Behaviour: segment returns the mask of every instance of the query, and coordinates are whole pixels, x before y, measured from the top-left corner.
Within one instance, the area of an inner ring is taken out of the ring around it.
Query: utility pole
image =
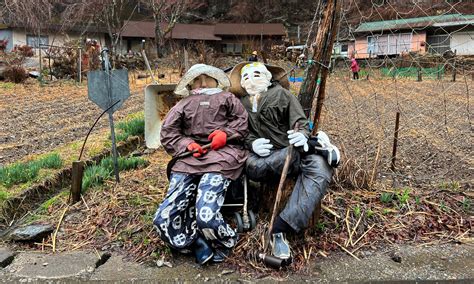
[[[313,119],[313,135],[317,132],[318,127],[325,94],[325,87],[327,76],[329,72],[329,68],[333,47],[335,37],[338,31],[340,16],[340,12],[342,0],[328,0],[320,3],[323,13],[314,43],[312,44],[315,48],[313,56],[308,62],[308,66],[305,72],[304,79],[298,97],[307,117],[311,117],[311,111],[315,97],[317,95],[316,107]],[[320,84],[316,94],[317,85],[318,80]]]

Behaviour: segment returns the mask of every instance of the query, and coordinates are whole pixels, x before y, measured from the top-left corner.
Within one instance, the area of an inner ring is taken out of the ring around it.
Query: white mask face
[[[260,63],[252,63],[244,66],[241,71],[241,84],[248,94],[252,96],[266,92],[271,84],[270,79],[271,81],[272,75],[264,65]]]

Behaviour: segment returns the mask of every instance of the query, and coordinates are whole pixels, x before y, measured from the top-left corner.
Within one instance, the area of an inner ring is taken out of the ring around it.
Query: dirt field
[[[350,183],[358,187],[364,186],[363,172],[368,173],[366,180],[382,179],[392,174],[390,166],[394,136],[396,113],[400,111],[400,123],[395,176],[399,185],[418,187],[434,186],[438,188],[445,186],[471,189],[473,180],[472,171],[474,167],[472,139],[472,119],[473,103],[469,95],[474,89],[474,82],[470,78],[465,81],[462,77],[456,82],[428,80],[419,83],[409,79],[391,80],[392,79],[351,81],[339,74],[329,79],[327,96],[321,129],[329,132],[336,145],[339,145],[344,153],[344,163],[354,165],[362,170]]]
[[[23,85],[15,85],[11,88],[0,88],[0,115],[1,119],[0,130],[0,166],[11,163],[33,154],[43,153],[70,142],[84,139],[89,129],[102,110],[87,98],[87,83],[78,86],[74,82],[60,81],[41,87],[36,80],[32,80]],[[131,95],[120,110],[113,115],[116,121],[130,114],[143,110],[143,89],[146,84],[144,79],[130,85]],[[108,127],[108,118],[104,115],[92,133],[96,133]]]
[[[469,97],[474,88],[474,83],[471,79],[458,78],[458,82],[427,80],[420,82],[408,79],[393,80],[388,78],[356,81],[349,81],[346,74],[336,72],[329,80],[327,88],[327,97],[321,128],[329,133],[333,140],[342,150],[345,164],[338,170],[342,175],[345,166],[359,166],[361,170],[350,178],[346,176],[339,182],[362,188],[375,180],[394,175],[390,170],[396,111],[400,111],[400,126],[395,174],[397,182],[405,186],[451,186],[471,188],[474,164],[472,152],[472,116],[473,104]],[[87,99],[87,86],[64,82],[40,87],[36,80],[24,85],[17,85],[9,89],[2,88],[0,99],[0,166],[19,160],[28,155],[46,152],[66,143],[84,138],[93,121],[100,112],[99,108]],[[132,94],[121,110],[116,113],[115,118],[119,119],[131,113],[143,110],[143,99],[142,92],[145,82],[141,80],[131,84]],[[94,132],[107,129],[108,121],[104,116],[99,123]],[[173,76],[171,82],[178,81]],[[169,84],[169,78],[163,79]],[[299,87],[296,83],[293,90]]]

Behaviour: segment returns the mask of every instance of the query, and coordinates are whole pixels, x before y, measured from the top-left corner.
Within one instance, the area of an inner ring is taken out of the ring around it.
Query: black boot
[[[212,259],[214,263],[220,263],[224,261],[230,254],[231,250],[227,248],[219,248],[215,250],[214,255]]]
[[[207,262],[213,258],[213,253],[212,249],[203,237],[198,237],[194,243],[193,247],[196,259],[197,262],[201,265],[205,264]]]

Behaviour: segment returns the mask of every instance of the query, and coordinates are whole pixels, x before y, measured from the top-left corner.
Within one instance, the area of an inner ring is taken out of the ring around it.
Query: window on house
[[[341,52],[348,52],[348,44],[344,44],[342,45],[341,46]]]
[[[407,52],[411,50],[412,33],[394,33],[394,34],[375,36],[370,36],[367,38],[368,48],[367,53],[374,55],[390,55],[399,54],[403,52]]]
[[[399,34],[397,48],[397,53],[399,54],[403,52],[407,52],[411,51],[412,34],[410,33],[401,33],[403,34]]]
[[[367,51],[368,54],[372,54],[372,55],[376,54],[376,48],[377,38],[374,36],[369,36],[367,39],[368,46]]]
[[[49,46],[45,46],[49,44],[49,40],[48,36],[40,36],[40,37],[33,35],[27,35],[26,41],[27,39],[27,45],[34,48],[39,48],[41,43],[41,48],[43,49],[47,49],[48,47]]]
[[[446,34],[444,35],[433,35],[427,36],[427,40],[428,50],[429,53],[440,54],[442,54],[447,51],[450,50],[450,36]]]
[[[241,43],[227,43],[222,45],[223,49],[221,50],[225,53],[230,54],[241,54],[243,49],[243,44]]]

